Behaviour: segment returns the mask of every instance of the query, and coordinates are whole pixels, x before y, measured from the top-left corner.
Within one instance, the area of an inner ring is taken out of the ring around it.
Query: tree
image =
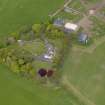
[[[19,59],[18,62],[19,65],[24,65],[25,61],[23,59]]]
[[[19,73],[20,71],[20,69],[17,63],[13,61],[11,62],[11,66],[10,66],[12,71],[16,73]]]
[[[17,40],[19,39],[19,33],[18,32],[15,32],[11,33],[9,37],[12,37]]]
[[[32,26],[32,30],[36,33],[39,33],[41,30],[41,24],[35,24]]]

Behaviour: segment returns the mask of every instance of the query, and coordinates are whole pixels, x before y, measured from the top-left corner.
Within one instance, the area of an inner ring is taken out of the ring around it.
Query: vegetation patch
[[[64,53],[65,53],[64,50],[65,48],[65,51],[69,43],[68,38],[64,33],[63,31],[58,28],[57,28],[51,23],[48,23],[44,24],[35,24],[30,27],[31,26],[27,27],[27,26],[23,28],[17,32],[16,33],[12,33],[2,41],[1,40],[0,58],[1,63],[4,63],[10,67],[13,72],[21,74],[22,76],[35,78],[38,74],[38,71],[42,68],[44,68],[46,70],[51,70],[54,72],[59,72],[59,68],[58,67],[61,63],[63,59]],[[52,74],[56,74],[58,73],[54,73]],[[3,45],[2,43],[3,41]],[[48,77],[50,77],[49,75]]]
[[[92,28],[93,26],[92,30],[92,34],[96,36],[97,37],[105,35],[105,22],[99,18],[95,17],[91,17],[92,22],[93,20],[93,24]]]

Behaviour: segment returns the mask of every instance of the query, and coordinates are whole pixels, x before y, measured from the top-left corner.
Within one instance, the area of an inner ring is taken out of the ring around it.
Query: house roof
[[[67,29],[75,31],[78,29],[78,25],[76,24],[70,23],[66,23],[64,27]]]

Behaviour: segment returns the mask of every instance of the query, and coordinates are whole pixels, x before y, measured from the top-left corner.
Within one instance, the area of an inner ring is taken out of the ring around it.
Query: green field
[[[0,87],[0,105],[80,105],[80,104],[76,102],[74,97],[62,88],[58,89],[56,87],[52,88],[41,86],[39,85],[41,84],[34,82],[36,81],[28,80],[27,80],[18,76],[15,75],[9,72],[8,72],[7,68],[2,65],[0,65],[0,84],[1,82]]]
[[[63,68],[64,74],[64,76],[66,76],[69,82],[68,81],[68,85],[71,84],[72,84],[74,88],[78,91],[76,94],[81,99],[80,95],[81,96],[85,98],[81,100],[87,102],[89,99],[89,102],[93,103],[95,103],[90,105],[105,105],[105,56],[105,36],[98,40],[91,46],[86,48],[84,48],[79,46],[73,45],[72,50],[69,55],[68,58],[65,63]],[[80,94],[78,95],[77,93],[79,92]]]
[[[25,24],[29,24],[38,23],[41,21],[46,21],[44,20],[48,19],[48,15],[49,13],[54,11],[59,6],[63,4],[63,0],[52,0],[54,1],[46,0],[0,0],[0,35],[3,35],[9,33],[7,32],[12,32],[19,28],[21,26]]]

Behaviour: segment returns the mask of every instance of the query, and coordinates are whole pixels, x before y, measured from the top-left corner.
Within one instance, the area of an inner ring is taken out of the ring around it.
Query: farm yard
[[[1,35],[0,42],[0,84],[0,105],[53,105],[104,105],[105,103],[105,50],[105,11],[104,7],[105,0],[73,0],[67,1],[68,6],[64,0],[53,0],[52,2],[48,0],[12,0],[11,1],[5,0],[1,0],[0,3],[0,37]],[[59,28],[54,26],[54,24],[48,22],[51,18],[65,20],[78,25],[82,28],[77,32],[66,34],[62,32],[63,28]],[[89,44],[81,44],[78,40],[78,36],[81,32],[81,29],[89,38]],[[54,70],[55,75],[51,77],[53,78],[48,77],[48,70]],[[44,74],[45,78],[43,76],[43,70],[45,70],[46,74]],[[5,65],[1,63],[4,61]],[[30,74],[32,75],[27,75],[27,73]],[[25,27],[28,25],[30,27]],[[19,76],[18,72],[21,74]],[[13,39],[15,35],[15,39]],[[5,37],[7,38],[5,41]],[[4,44],[6,41],[6,45]],[[7,65],[11,65],[10,67]]]

